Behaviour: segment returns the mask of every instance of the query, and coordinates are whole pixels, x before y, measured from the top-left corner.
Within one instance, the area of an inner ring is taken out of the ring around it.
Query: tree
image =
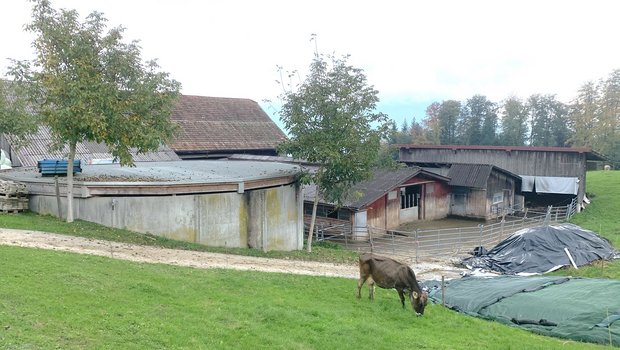
[[[600,89],[600,109],[599,124],[596,129],[597,133],[596,149],[603,154],[608,156],[616,162],[620,161],[620,69],[611,72],[607,79],[602,81]]]
[[[426,139],[430,144],[434,144],[436,145],[440,144],[440,137],[441,131],[439,119],[439,112],[441,105],[439,102],[434,102],[426,108],[426,115],[422,122],[423,128],[425,131]]]
[[[26,90],[27,86],[22,82],[13,82],[0,79],[0,134],[12,135],[13,139],[18,145],[25,143],[24,137],[36,130],[37,124],[36,116],[28,111],[28,106]]]
[[[452,100],[448,100],[442,102],[439,108],[438,113],[438,118],[440,130],[440,144],[446,145],[447,144],[453,144],[457,143],[457,132],[456,134],[458,116],[460,115],[461,105],[460,101]]]
[[[284,126],[291,138],[279,145],[279,150],[288,154],[297,159],[304,159],[321,165],[314,173],[305,173],[302,177],[302,183],[314,183],[317,188],[306,249],[311,253],[312,239],[319,197],[340,206],[349,190],[355,183],[368,179],[372,174],[372,166],[376,163],[382,139],[387,136],[391,124],[386,115],[374,112],[378,101],[378,93],[373,86],[367,84],[367,79],[363,71],[348,64],[349,55],[338,58],[332,55],[326,56],[316,54],[310,65],[308,76],[294,89],[284,92],[281,96],[283,104],[279,113]]]
[[[498,143],[498,125],[497,104],[487,100],[485,98],[482,111],[483,115],[482,125],[481,132],[481,145],[494,145]]]
[[[495,104],[482,95],[476,95],[466,101],[465,105],[461,108],[461,112],[459,116],[457,138],[460,144],[470,145],[494,144],[496,139],[497,117]]]
[[[569,140],[572,145],[585,147],[594,147],[596,140],[596,132],[598,127],[600,114],[599,98],[600,99],[598,90],[594,82],[591,81],[586,83],[579,89],[578,94],[570,106],[569,118],[569,122],[572,129],[572,135]]]
[[[528,132],[527,124],[528,114],[526,106],[523,103],[521,99],[513,96],[508,98],[503,102],[501,130],[499,143],[508,146],[520,146],[525,145],[527,138],[527,130]]]
[[[530,144],[533,146],[565,146],[569,136],[567,110],[566,106],[561,102],[557,100],[555,95],[544,95],[536,94],[529,97],[527,105],[531,120],[531,135]]]
[[[168,73],[160,72],[155,61],[142,62],[138,42],[123,43],[123,27],[110,29],[106,34],[106,20],[101,13],[94,12],[87,16],[84,22],[80,22],[76,10],[54,10],[48,0],[35,0],[32,12],[32,23],[26,26],[27,30],[35,35],[33,46],[37,55],[33,61],[16,62],[12,70],[16,80],[25,82],[29,88],[29,102],[34,112],[40,116],[42,124],[49,127],[57,148],[66,150],[68,163],[67,184],[67,222],[73,222],[73,164],[77,143],[87,141],[105,143],[121,165],[133,165],[132,147],[139,153],[155,150],[163,143],[171,139],[176,127],[169,117],[180,88],[180,83],[168,78]]]

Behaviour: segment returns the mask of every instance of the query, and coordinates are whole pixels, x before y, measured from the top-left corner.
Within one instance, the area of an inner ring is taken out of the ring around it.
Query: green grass
[[[312,252],[308,254],[305,250],[288,252],[278,251],[264,252],[258,249],[209,247],[199,244],[174,240],[154,235],[138,233],[126,230],[111,228],[91,222],[76,220],[72,223],[68,223],[55,217],[39,215],[28,212],[13,214],[0,213],[0,227],[7,228],[41,231],[89,238],[160,247],[186,250],[203,251],[251,256],[316,261],[322,261],[340,263],[357,263],[358,254],[344,249],[337,245],[326,243],[313,244]]]
[[[205,270],[154,264],[142,264],[99,257],[15,247],[0,246],[0,349],[211,349],[215,348],[336,349],[426,348],[431,349],[584,349],[604,347],[541,336],[515,328],[462,315],[435,305],[429,305],[424,317],[414,317],[410,309],[401,310],[396,292],[378,289],[375,302],[368,301],[366,289],[362,300],[355,299],[356,281],[346,279],[225,270]],[[68,224],[53,217],[25,213],[21,214],[0,214],[0,227],[34,230],[161,247],[309,260],[354,262],[356,254],[332,247],[315,246],[312,252],[264,252],[256,250],[214,248],[116,229],[82,221]],[[589,172],[588,191],[593,202],[585,211],[576,215],[571,221],[601,234],[620,246],[620,172]],[[598,263],[578,270],[567,269],[555,273],[592,277],[620,278],[620,261]]]
[[[225,270],[204,270],[156,264],[141,264],[100,257],[6,246],[0,246],[0,349],[251,349],[424,349],[594,349],[603,347],[541,336],[515,328],[462,315],[435,305],[429,305],[424,317],[415,317],[410,309],[403,310],[394,291],[377,289],[375,302],[369,302],[366,289],[361,300],[356,299],[356,281],[348,279]]]

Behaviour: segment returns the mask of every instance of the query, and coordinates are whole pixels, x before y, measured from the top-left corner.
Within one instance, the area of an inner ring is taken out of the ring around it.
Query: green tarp
[[[580,341],[620,346],[620,281],[616,280],[558,277],[534,277],[501,276],[490,278],[471,277],[446,281],[445,300],[446,306],[467,314],[524,328],[540,334]],[[430,287],[429,297],[434,303],[441,303],[442,295],[439,281],[425,284]]]

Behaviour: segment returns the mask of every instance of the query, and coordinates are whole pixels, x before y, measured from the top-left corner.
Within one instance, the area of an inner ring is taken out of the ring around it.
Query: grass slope
[[[437,349],[582,349],[603,347],[540,336],[514,328],[465,316],[432,304],[424,317],[413,317],[411,310],[401,310],[396,292],[378,289],[375,302],[355,299],[355,280],[224,270],[203,270],[161,265],[140,264],[97,257],[13,247],[0,246],[0,349],[119,349],[207,348],[332,349],[420,348]],[[281,253],[242,249],[218,249],[110,228],[82,221],[68,224],[52,217],[26,214],[0,214],[0,227],[45,231],[101,239],[174,248],[312,260],[352,262],[356,254],[336,249],[316,247],[311,254],[304,252]],[[588,188],[593,203],[583,212],[575,216],[572,222],[602,234],[620,247],[620,172],[588,172]],[[577,270],[568,269],[557,273],[620,279],[620,260]]]
[[[600,346],[544,337],[514,328],[458,314],[436,305],[430,305],[424,317],[415,317],[410,309],[402,310],[396,292],[378,289],[375,302],[355,298],[356,286],[355,280],[229,270],[203,270],[163,265],[134,263],[99,257],[15,247],[0,246],[0,349],[215,349],[379,349],[384,348],[469,349],[594,349]]]

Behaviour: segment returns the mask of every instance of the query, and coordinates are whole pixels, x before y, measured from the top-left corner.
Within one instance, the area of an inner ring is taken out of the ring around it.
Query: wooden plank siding
[[[400,147],[399,159],[405,162],[445,164],[461,163],[478,164],[488,164],[496,166],[518,175],[561,177],[575,177],[579,178],[578,200],[581,204],[586,188],[586,165],[588,157],[593,157],[589,149],[584,149],[553,147],[497,147],[449,146],[433,146],[409,145]]]

